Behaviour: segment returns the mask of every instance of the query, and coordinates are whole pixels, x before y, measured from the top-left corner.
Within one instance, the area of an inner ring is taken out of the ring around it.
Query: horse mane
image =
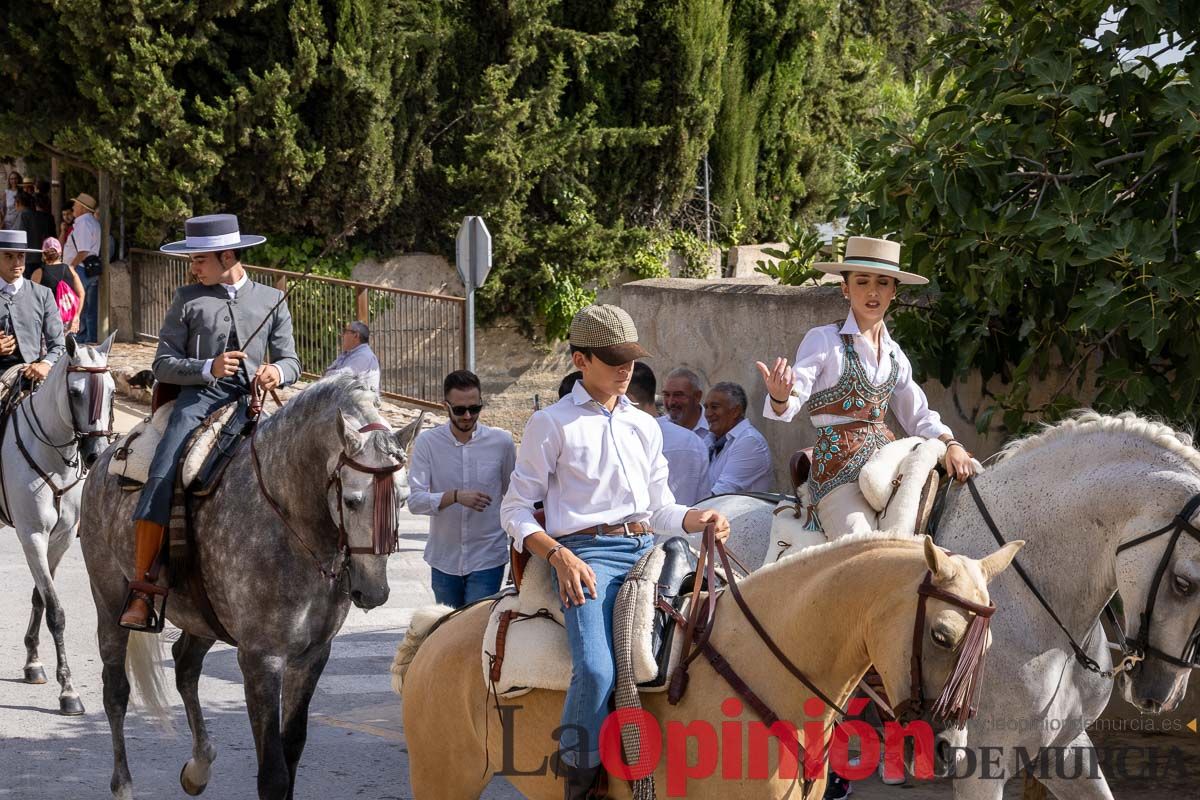
[[[284,406],[272,417],[296,414],[310,415],[334,409],[341,410],[344,414],[361,420],[364,424],[381,420],[374,392],[357,376],[346,373],[337,373],[319,380],[292,396]]]
[[[1000,463],[1018,455],[1027,453],[1064,438],[1100,432],[1124,433],[1137,437],[1178,456],[1200,473],[1200,452],[1193,445],[1192,433],[1177,430],[1162,422],[1143,417],[1129,410],[1116,415],[1105,415],[1091,409],[1078,409],[1066,419],[1054,424],[1045,424],[1042,431],[1015,440],[1009,443],[997,454],[996,461]]]
[[[786,556],[771,564],[754,571],[747,580],[761,574],[765,575],[783,569],[790,569],[799,563],[806,563],[838,551],[852,549],[868,550],[876,547],[895,546],[914,548],[920,550],[923,546],[923,537],[915,537],[907,534],[880,531],[856,534],[849,534],[827,543],[805,547],[795,554]]]

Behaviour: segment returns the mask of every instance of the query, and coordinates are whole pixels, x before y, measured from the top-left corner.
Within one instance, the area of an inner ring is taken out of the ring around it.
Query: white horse
[[[72,684],[64,646],[65,613],[52,581],[56,568],[70,545],[79,519],[84,473],[107,446],[112,417],[112,397],[115,385],[106,365],[113,336],[98,348],[79,346],[68,336],[66,354],[55,363],[44,382],[18,405],[6,422],[0,442],[0,523],[13,525],[35,582],[30,623],[24,640],[28,652],[23,677],[28,684],[46,684],[46,675],[37,655],[43,611],[56,647],[61,714],[80,715],[85,710]]]
[[[1008,779],[1046,748],[1065,748],[1065,769],[1035,770],[1040,780],[1059,798],[1107,799],[1113,797],[1100,768],[1092,769],[1095,754],[1084,724],[1100,716],[1117,684],[1124,699],[1146,714],[1171,711],[1183,698],[1195,653],[1200,608],[1200,532],[1186,530],[1200,519],[1190,500],[1200,495],[1200,455],[1186,435],[1129,413],[1108,417],[1088,410],[1037,435],[1009,444],[995,465],[975,479],[978,492],[1002,537],[1028,542],[1016,561],[1062,621],[1065,633],[1014,568],[993,583],[990,595],[998,610],[992,622],[993,642],[978,712],[964,732],[943,734],[941,753],[953,756],[960,775],[974,762],[974,772],[953,782],[957,800],[999,800]],[[966,486],[952,486],[938,529],[938,543],[954,552],[976,557],[993,551],[998,544]],[[737,505],[742,523],[732,519],[731,547],[753,568],[763,563],[763,526],[769,522],[769,503],[733,497],[705,503],[714,507]],[[1099,616],[1119,590],[1132,638],[1145,634],[1147,657],[1116,676]],[[984,748],[1004,754],[999,769],[982,770]],[[1154,602],[1150,620],[1143,619],[1153,590]],[[1075,769],[1075,757],[1083,758],[1083,769]],[[1083,650],[1077,659],[1071,639]]]

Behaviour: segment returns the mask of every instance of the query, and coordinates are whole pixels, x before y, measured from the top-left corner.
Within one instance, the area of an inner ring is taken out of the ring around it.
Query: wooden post
[[[357,320],[369,325],[369,297],[367,287],[357,287],[356,292],[356,304]]]
[[[52,155],[50,159],[51,169],[51,212],[55,222],[54,229],[57,238],[63,205],[63,188],[61,182],[61,172],[58,155]]]
[[[110,295],[111,283],[109,266],[110,262],[109,242],[111,231],[111,202],[112,198],[111,177],[107,170],[100,170],[98,176],[99,189],[98,208],[101,231],[100,254],[102,265],[97,302],[97,342],[102,341],[110,334]]]
[[[275,287],[279,290],[285,292],[287,291],[287,287],[288,281],[287,277],[282,277],[282,276],[277,279],[275,283]]]

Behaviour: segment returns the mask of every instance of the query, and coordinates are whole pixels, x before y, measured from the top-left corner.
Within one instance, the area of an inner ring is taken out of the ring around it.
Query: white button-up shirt
[[[363,342],[350,350],[340,353],[325,371],[326,376],[337,373],[348,373],[359,377],[373,390],[377,397],[380,395],[380,367],[378,359],[367,343]]]
[[[245,286],[249,279],[247,274],[243,273],[243,277],[233,284],[219,284],[225,290],[232,302],[236,297],[236,293]],[[202,374],[208,381],[213,382],[217,380],[212,373],[212,366],[214,359],[207,359],[202,369]]]
[[[913,379],[911,364],[899,346],[891,337],[885,324],[880,337],[881,355],[876,353],[866,336],[862,335],[852,311],[843,326],[829,325],[813,328],[806,335],[799,346],[793,366],[794,385],[786,408],[782,414],[775,414],[769,396],[765,400],[764,417],[788,422],[794,418],[812,394],[837,385],[844,367],[843,345],[840,339],[840,334],[853,335],[855,350],[868,378],[875,384],[883,383],[890,374],[893,358],[898,366],[897,380],[889,408],[905,432],[910,435],[932,438],[953,433],[941,420],[940,415],[929,407],[927,398],[921,387]],[[811,417],[812,424],[818,427],[853,422],[852,418],[828,414],[819,414]]]
[[[690,507],[707,496],[708,449],[700,439],[687,429],[673,422],[666,416],[657,417],[663,436],[663,454],[667,461],[669,470],[668,485],[676,501]]]
[[[413,513],[430,516],[430,530],[423,557],[430,566],[448,574],[461,576],[502,565],[508,560],[508,540],[500,523],[500,500],[509,487],[509,480],[515,463],[516,451],[512,435],[506,431],[478,424],[466,444],[458,442],[447,423],[421,433],[414,443],[408,474],[409,493],[408,506]],[[493,499],[484,511],[475,511],[457,503],[440,509],[444,494],[455,490],[482,491]]]
[[[69,267],[78,253],[82,252],[94,255],[99,255],[100,248],[101,228],[99,222],[93,213],[88,213],[76,218],[73,223],[72,232],[64,243],[63,260]]]
[[[773,470],[770,448],[764,436],[750,424],[749,420],[743,419],[726,434],[724,446],[719,453],[715,454],[708,468],[707,478],[708,494],[713,495],[746,492],[762,492],[771,490]]]
[[[626,396],[620,396],[612,413],[592,399],[580,380],[569,394],[550,406],[534,413],[526,426],[517,455],[516,467],[501,508],[501,523],[520,551],[526,536],[543,530],[555,539],[590,527],[628,522],[647,522],[657,533],[668,534],[682,533],[687,507],[676,502],[668,484],[669,467],[663,453],[662,430],[654,418],[633,406]],[[534,502],[544,501],[546,524],[541,526],[534,517]]]

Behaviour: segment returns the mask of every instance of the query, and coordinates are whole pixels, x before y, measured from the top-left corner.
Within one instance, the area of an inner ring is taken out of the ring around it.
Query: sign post
[[[478,216],[467,216],[462,222],[456,240],[456,262],[457,270],[466,290],[466,323],[467,327],[466,348],[466,369],[475,372],[475,291],[486,279],[490,271],[492,263],[491,236],[482,218]]]

